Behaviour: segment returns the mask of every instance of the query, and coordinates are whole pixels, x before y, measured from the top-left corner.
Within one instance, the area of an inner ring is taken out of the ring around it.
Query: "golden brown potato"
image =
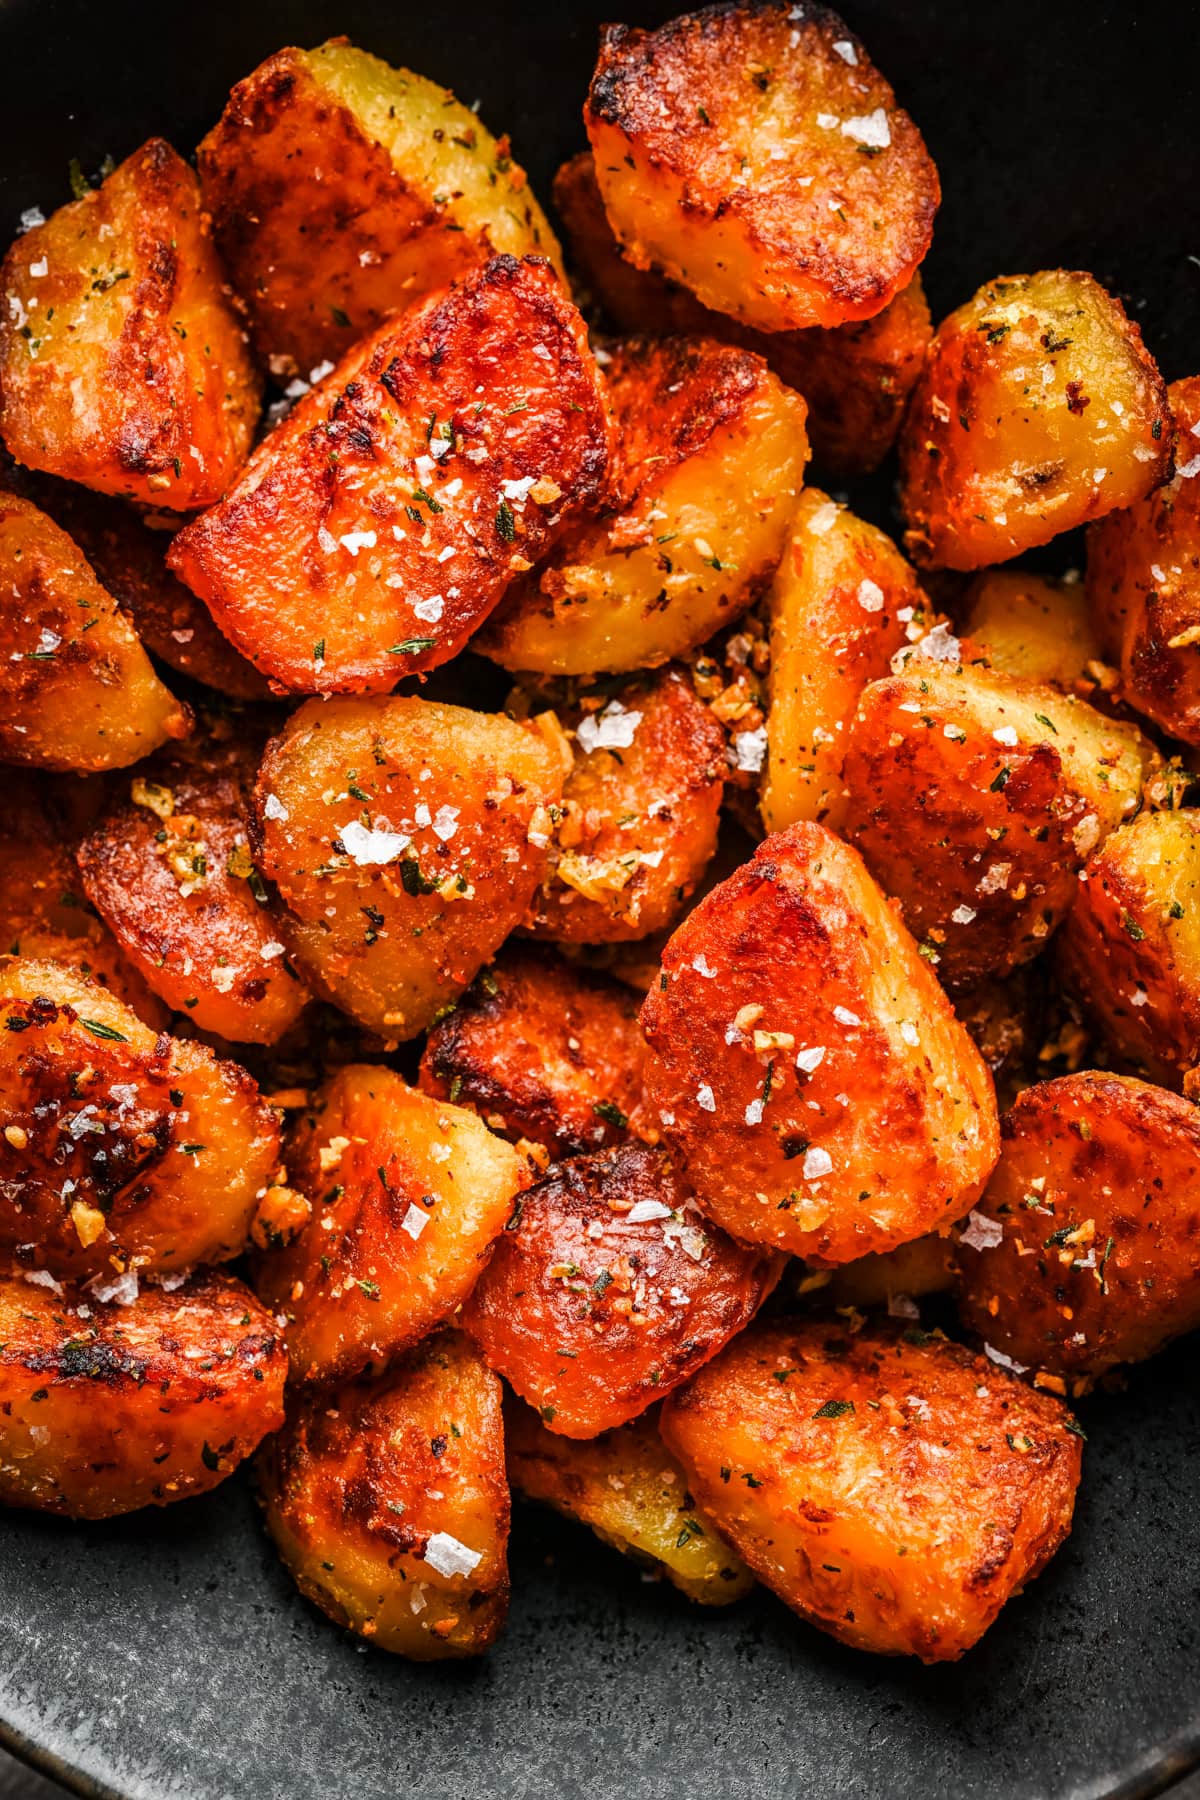
[[[917,655],[898,673],[866,688],[849,731],[844,772],[849,797],[843,828],[885,890],[901,902],[906,923],[951,988],[966,988],[1036,957],[1076,897],[1077,872],[1092,849],[1136,807],[1154,751],[1134,726],[1110,719],[1072,696],[966,663],[940,662]]]
[[[0,271],[5,307],[0,319],[0,432],[17,461],[96,489],[180,512],[209,505],[219,498],[247,457],[257,420],[261,387],[223,280],[193,171],[166,142],[155,137],[119,166],[102,184],[14,241]]]
[[[955,1273],[954,1248],[951,1238],[932,1232],[885,1253],[873,1253],[835,1269],[829,1282],[820,1289],[821,1298],[836,1307],[871,1309],[885,1307],[893,1316],[918,1318],[914,1301],[919,1298],[946,1291],[953,1286]]]
[[[828,9],[742,1],[684,15],[653,31],[611,25],[605,29],[584,115],[609,224],[635,268],[659,267],[710,306],[764,332],[838,324],[875,315],[909,282],[928,249],[940,191],[937,173],[918,131],[856,37]]]
[[[615,346],[606,367],[618,443],[612,508],[577,524],[544,565],[516,583],[473,645],[509,669],[552,674],[590,674],[655,666],[686,654],[740,616],[762,592],[779,559],[808,455],[804,403],[748,351],[705,340],[637,338]]]
[[[436,667],[456,654],[510,584],[606,486],[610,431],[601,381],[581,320],[548,262],[499,256],[366,339],[269,435],[224,500],[174,538],[168,560],[187,585],[209,605],[220,628],[254,665],[283,687],[302,692],[388,692],[403,675]]]
[[[999,569],[986,571],[972,583],[966,598],[962,636],[969,640],[971,659],[981,655],[994,670],[1042,685],[1049,685],[1090,698],[1095,692],[1098,680],[1087,671],[1103,657],[1090,602],[1080,582],[1060,581],[1024,570]]]
[[[1171,470],[1171,430],[1166,387],[1134,324],[1117,301],[1088,274],[1056,270],[992,280],[938,327],[900,436],[902,503],[909,524],[905,545],[920,564],[970,570],[1006,560],[1065,531],[1141,499]]]
[[[558,1434],[588,1439],[634,1418],[698,1368],[748,1322],[779,1276],[779,1260],[771,1254],[742,1248],[706,1222],[681,1190],[664,1155],[641,1144],[568,1162],[524,1195],[514,1224],[497,1242],[493,1257],[463,1309],[463,1322],[488,1361]]]
[[[49,517],[27,501],[0,490],[0,758],[51,769],[89,771],[125,766],[189,730],[190,714],[159,681],[136,635],[71,539]]]
[[[702,1605],[725,1605],[742,1597],[753,1584],[753,1576],[719,1534],[713,1522],[694,1505],[683,1471],[663,1445],[655,1411],[587,1442],[571,1441],[546,1429],[533,1409],[518,1401],[505,1407],[505,1440],[509,1478],[517,1490],[590,1527],[602,1541],[664,1577],[687,1596]]]
[[[289,1181],[311,1201],[312,1219],[293,1243],[256,1260],[256,1289],[267,1305],[287,1318],[292,1373],[302,1381],[325,1382],[355,1377],[368,1368],[380,1369],[449,1317],[471,1291],[494,1239],[507,1226],[528,1168],[516,1150],[488,1132],[473,1113],[418,1092],[385,1067],[353,1063],[339,1070],[322,1089],[298,1125],[288,1150]]]
[[[1200,1119],[1191,1101],[1128,1077],[1089,1071],[1026,1088],[1002,1122],[1002,1151],[990,1183],[960,1238],[958,1299],[964,1322],[1019,1366],[1067,1378],[1080,1387],[1107,1368],[1148,1357],[1173,1338],[1200,1325]]]
[[[538,734],[504,718],[411,698],[313,701],[300,708],[267,750],[257,783],[253,827],[258,866],[293,912],[284,933],[312,984],[362,1023],[395,1038],[412,1038],[456,999],[514,928],[524,921],[543,870],[552,826],[550,810],[561,799],[562,761]]]
[[[138,1269],[174,1276],[202,1262],[225,1261],[241,1252],[256,1204],[274,1174],[278,1158],[278,1127],[251,1077],[237,1064],[219,1061],[205,1045],[157,1035],[114,995],[59,964],[3,957],[0,967],[0,1257],[66,1277],[100,1276],[135,1282]]]
[[[431,1030],[420,1067],[420,1087],[432,1097],[472,1106],[501,1136],[539,1144],[556,1159],[614,1145],[651,1131],[642,1108],[641,1073],[644,1045],[637,1022],[637,997],[605,977],[574,968],[544,950],[512,945],[480,975],[449,1016]]]
[[[152,1287],[120,1305],[100,1304],[79,1289],[66,1290],[39,1271],[25,1278],[0,1276],[0,1503],[99,1520],[216,1488],[282,1421],[286,1359],[281,1333],[242,1281],[209,1271],[171,1289]]]
[[[505,1474],[501,1386],[459,1332],[445,1332],[428,1340],[381,1380],[295,1403],[282,1433],[266,1446],[259,1463],[259,1486],[269,1532],[302,1592],[331,1617],[380,1648],[423,1661],[480,1654],[498,1637],[507,1611],[510,1496]]]
[[[683,1465],[695,1495],[756,1574],[804,1619],[848,1644],[879,1653],[917,1655],[925,1663],[955,1660],[982,1636],[1004,1604],[1041,1571],[1069,1532],[1080,1471],[1082,1434],[1060,1401],[1032,1391],[987,1360],[932,1334],[878,1329],[832,1334],[828,1324],[781,1323],[749,1331],[667,1402],[662,1421],[664,1439]]]
[[[1175,477],[1164,487],[1093,525],[1088,536],[1087,597],[1107,652],[1121,669],[1123,698],[1174,736],[1196,746],[1200,742],[1200,376],[1174,383],[1167,392],[1178,433]]]
[[[705,1212],[742,1241],[768,1243],[818,1261],[838,1263],[899,1245],[961,1215],[982,1190],[999,1148],[992,1080],[928,966],[856,853],[820,826],[802,822],[765,841],[753,859],[697,906],[666,946],[660,980],[648,993],[640,1015],[650,1049],[646,1065],[646,1104],[657,1110],[664,1137]]]

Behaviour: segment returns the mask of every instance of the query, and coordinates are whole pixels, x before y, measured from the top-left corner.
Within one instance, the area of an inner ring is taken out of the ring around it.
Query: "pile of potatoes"
[[[1120,302],[1081,271],[995,276],[934,330],[920,282],[940,190],[923,138],[854,34],[826,10],[733,0],[651,30],[607,28],[584,112],[589,144],[554,183],[567,258],[506,141],[440,87],[341,42],[279,52],[238,85],[192,165],[156,138],[46,219],[32,209],[0,275],[0,758],[9,765],[0,855],[0,1501],[93,1520],[207,1491],[253,1454],[267,1526],[305,1595],[375,1645],[420,1659],[480,1653],[504,1626],[511,1487],[575,1518],[704,1605],[730,1603],[760,1579],[805,1619],[853,1646],[936,1661],[962,1655],[1069,1532],[1084,1440],[1068,1403],[1200,1321],[1200,848],[1188,746],[1200,745],[1200,376],[1167,387]],[[895,541],[828,491],[897,450],[903,526]],[[1086,524],[1086,574],[1051,580],[1015,559]]]

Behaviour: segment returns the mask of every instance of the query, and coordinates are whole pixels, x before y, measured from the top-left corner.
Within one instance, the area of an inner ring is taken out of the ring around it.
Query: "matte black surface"
[[[480,1669],[420,1669],[360,1650],[298,1599],[261,1534],[244,1479],[207,1499],[104,1527],[71,1527],[31,1517],[0,1517],[0,1734],[83,1791],[143,1800],[392,1800],[658,1799],[793,1795],[815,1800],[919,1794],[923,1800],[1086,1800],[1154,1794],[1200,1758],[1200,1346],[1188,1345],[1137,1372],[1128,1393],[1094,1399],[1082,1411],[1090,1433],[1075,1533],[1048,1571],[959,1666],[934,1670],[867,1658],[822,1639],[761,1594],[724,1615],[701,1613],[571,1528],[535,1511],[519,1511],[513,1540],[513,1621],[499,1648]],[[1200,232],[1196,228],[1197,9],[1167,4],[1101,8],[1021,0],[987,8],[962,0],[846,0],[845,11],[916,116],[940,165],[946,195],[926,276],[937,315],[991,276],[1058,264],[1086,266],[1128,298],[1169,378],[1200,365]],[[459,1],[452,8],[350,0],[168,6],[103,0],[0,0],[0,240],[25,206],[62,203],[72,155],[89,171],[160,131],[187,152],[217,114],[229,84],[282,42],[314,43],[334,31],[451,84],[505,130],[543,195],[555,165],[581,142],[579,112],[601,16],[655,22],[675,6]]]

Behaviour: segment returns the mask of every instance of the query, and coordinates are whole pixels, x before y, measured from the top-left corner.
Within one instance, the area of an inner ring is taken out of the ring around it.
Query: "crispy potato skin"
[[[341,356],[397,308],[417,300],[495,253],[540,253],[559,265],[559,247],[520,167],[513,163],[506,138],[497,141],[472,111],[436,84],[406,69],[398,70],[343,41],[331,41],[312,51],[285,47],[235,86],[221,119],[199,146],[198,161],[205,203],[212,213],[216,242],[252,317],[261,355],[300,372]],[[312,164],[319,165],[321,180],[308,178]]]
[[[546,1429],[535,1410],[517,1401],[505,1406],[505,1444],[509,1478],[518,1491],[588,1526],[603,1542],[659,1573],[690,1598],[703,1605],[726,1605],[742,1597],[753,1585],[753,1577],[710,1520],[695,1507],[683,1471],[664,1447],[654,1410],[590,1441],[571,1441]]]
[[[514,1225],[498,1240],[494,1254],[463,1310],[463,1322],[486,1359],[559,1435],[584,1439],[627,1422],[691,1374],[746,1324],[779,1277],[778,1258],[737,1245],[702,1219],[682,1192],[664,1155],[643,1145],[630,1145],[567,1163],[525,1194]],[[670,1215],[641,1219],[631,1216],[647,1202],[670,1208]]]
[[[1121,669],[1123,698],[1173,736],[1195,746],[1200,742],[1200,584],[1200,468],[1195,465],[1200,420],[1200,376],[1174,383],[1167,392],[1178,433],[1177,474],[1167,485],[1095,524],[1088,533],[1087,596],[1107,652]]]
[[[377,1647],[421,1661],[481,1654],[496,1640],[507,1614],[510,1499],[505,1472],[501,1385],[459,1332],[443,1332],[425,1342],[379,1381],[292,1403],[285,1429],[265,1447],[257,1469],[267,1527],[301,1591],[331,1617]],[[443,1534],[479,1558],[469,1575],[443,1575],[427,1557]]]
[[[28,501],[0,489],[0,758],[54,770],[96,771],[125,766],[189,730],[191,716],[159,680],[136,635],[73,541],[44,513]]]
[[[916,656],[900,674],[871,684],[864,692],[850,728],[844,770],[849,799],[843,827],[884,889],[900,901],[909,930],[933,949],[942,981],[958,990],[1003,973],[1037,956],[1074,901],[1085,856],[1136,807],[1154,752],[1134,726],[1109,719],[1071,696],[968,664],[954,665]]]
[[[449,1016],[432,1028],[421,1062],[419,1082],[422,1091],[439,1100],[454,1099],[472,1107],[502,1136],[542,1145],[556,1159],[612,1146],[652,1131],[642,1111],[641,1070],[645,1048],[637,1022],[637,997],[616,982],[575,968],[542,950],[512,945],[478,978]]]
[[[176,536],[167,560],[240,651],[282,688],[303,692],[388,692],[402,676],[449,661],[493,608],[513,577],[550,546],[578,510],[598,501],[606,483],[611,437],[601,380],[579,315],[544,259],[500,256],[399,318],[384,322],[269,435],[223,501]]]
[[[940,191],[937,173],[918,130],[839,17],[821,7],[807,7],[801,17],[781,0],[776,4],[722,4],[680,17],[653,31],[611,25],[605,29],[584,115],[598,182],[612,229],[635,268],[659,267],[713,308],[765,332],[834,325],[875,315],[910,281],[929,244]],[[853,65],[833,48],[838,40],[853,45]]]
[[[1122,305],[1086,273],[1057,270],[993,280],[938,326],[900,436],[901,502],[909,523],[905,545],[919,564],[970,570],[1006,560],[1063,532],[1139,500],[1170,474],[1172,437],[1166,385]]]
[[[286,1357],[281,1334],[242,1281],[211,1270],[170,1291],[150,1286],[129,1305],[101,1306],[77,1289],[55,1290],[17,1277],[0,1277],[0,1503],[85,1519],[109,1518],[150,1505],[164,1505],[217,1487],[282,1422]]]
[[[978,1248],[967,1235],[959,1248],[959,1304],[965,1324],[1017,1362],[1084,1384],[1112,1366],[1144,1359],[1173,1338],[1200,1325],[1200,1125],[1194,1105],[1176,1094],[1127,1077],[1089,1071],[1027,1088],[1002,1120],[1002,1154],[975,1216],[986,1220],[999,1241]]]
[[[379,698],[307,703],[292,716],[284,732],[268,746],[256,785],[252,831],[259,868],[276,884],[291,914],[284,933],[300,966],[318,990],[364,1024],[395,1038],[412,1038],[461,993],[516,926],[525,921],[545,864],[552,806],[562,797],[562,762],[539,736],[505,718],[411,698]],[[360,828],[374,835],[345,842],[345,833]]]
[[[261,388],[213,248],[195,174],[165,141],[152,138],[93,191],[16,240],[0,269],[0,289],[9,297],[0,325],[0,432],[17,461],[104,492],[181,512],[208,505],[219,498],[248,455],[258,415]]]
[[[205,1045],[157,1035],[114,995],[59,964],[3,957],[0,966],[0,1257],[71,1280],[127,1267],[172,1275],[240,1253],[258,1197],[276,1171],[279,1127],[250,1076],[237,1064],[219,1061]]]
[[[1005,1604],[1042,1570],[1070,1531],[1082,1446],[1060,1401],[1029,1389],[989,1361],[941,1338],[869,1328],[853,1336],[820,1324],[783,1323],[750,1330],[667,1402],[661,1423],[665,1442],[682,1463],[696,1497],[756,1574],[802,1617],[847,1644],[881,1653],[916,1655],[925,1663],[956,1660],[982,1636]]]
[[[473,646],[511,670],[550,674],[589,674],[655,666],[689,652],[738,617],[761,595],[778,561],[808,454],[804,401],[781,384],[758,355],[710,340],[634,338],[614,347],[606,370],[617,435],[614,503],[606,513],[577,523],[542,567],[516,582]]]
[[[856,853],[819,825],[800,823],[766,840],[753,859],[699,904],[666,945],[660,978],[643,1002],[641,1019],[650,1049],[646,1067],[646,1104],[657,1111],[665,1140],[704,1211],[742,1241],[768,1243],[818,1261],[837,1263],[891,1248],[961,1215],[981,1191],[998,1153],[998,1130],[991,1078],[927,964]],[[795,1059],[818,1048],[825,1053],[810,1071]]]
[[[963,635],[970,640],[972,654],[981,654],[992,668],[1006,674],[1091,698],[1096,692],[1096,680],[1088,674],[1089,666],[1102,658],[1103,650],[1094,621],[1092,604],[1081,583],[1056,580],[1024,570],[989,569],[974,580],[966,596]]]
[[[489,1133],[473,1113],[421,1094],[385,1067],[353,1063],[338,1071],[320,1092],[290,1140],[287,1163],[291,1184],[313,1204],[310,1222],[292,1244],[256,1258],[255,1282],[263,1302],[288,1318],[288,1345],[294,1377],[312,1383],[350,1379],[371,1368],[380,1369],[450,1316],[469,1293],[527,1178],[527,1164],[515,1149]]]

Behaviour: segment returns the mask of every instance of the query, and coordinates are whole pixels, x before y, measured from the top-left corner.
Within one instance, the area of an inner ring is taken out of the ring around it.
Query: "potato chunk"
[[[873,1253],[836,1268],[829,1283],[820,1289],[820,1298],[834,1306],[870,1309],[885,1307],[893,1316],[918,1318],[915,1299],[946,1291],[954,1285],[955,1269],[954,1246],[949,1236],[931,1233],[884,1253]]]
[[[150,1505],[163,1505],[215,1488],[282,1423],[286,1359],[281,1333],[242,1281],[210,1270],[169,1291],[151,1286],[123,1305],[101,1305],[80,1291],[39,1279],[0,1276],[0,1503],[87,1519],[106,1519]]]
[[[71,539],[49,517],[27,501],[0,490],[0,758],[57,770],[95,771],[124,766],[190,729],[190,714],[160,682],[136,635]]]
[[[294,1242],[257,1259],[256,1290],[273,1310],[286,1314],[292,1371],[299,1380],[321,1382],[351,1378],[370,1368],[380,1369],[450,1316],[469,1293],[527,1178],[525,1159],[488,1131],[473,1113],[422,1094],[385,1067],[351,1063],[329,1079],[300,1123],[288,1149],[289,1180],[312,1202],[312,1220]]]
[[[515,927],[524,922],[545,864],[551,808],[561,797],[562,763],[537,734],[503,718],[413,698],[312,701],[298,710],[264,756],[255,798],[256,860],[294,915],[284,926],[297,960],[316,987],[362,1023],[395,1038],[412,1038],[461,993]]]
[[[964,1322],[1015,1362],[1087,1386],[1088,1380],[1117,1364],[1141,1360],[1200,1323],[1200,1124],[1194,1104],[1169,1091],[1118,1075],[1088,1071],[1027,1088],[1002,1120],[1002,1153],[987,1190],[961,1236],[959,1302]]]
[[[666,1442],[683,1465],[696,1498],[758,1576],[803,1618],[847,1644],[880,1653],[916,1655],[925,1663],[956,1660],[982,1636],[1005,1604],[1042,1570],[1069,1532],[1081,1462],[1081,1434],[1061,1402],[1029,1389],[985,1359],[935,1335],[868,1329],[856,1335],[833,1333],[828,1325],[783,1323],[749,1331],[667,1402],[661,1424]]]
[[[0,432],[17,461],[99,490],[180,512],[209,505],[219,498],[248,455],[257,420],[261,389],[210,238],[196,175],[167,143],[156,137],[120,165],[103,183],[15,241],[0,269]]]
[[[659,267],[714,309],[767,332],[838,324],[875,315],[909,282],[929,246],[940,190],[937,173],[919,132],[857,40],[832,11],[743,2],[686,14],[653,31],[611,25],[605,29],[584,115],[610,225],[635,268]]]
[[[1088,669],[1103,656],[1090,602],[1081,583],[1056,580],[1024,570],[997,569],[985,572],[972,583],[967,595],[962,636],[970,640],[971,656],[981,655],[994,670],[1042,685],[1049,685],[1090,698],[1096,693],[1097,679]]]
[[[834,1264],[893,1247],[959,1216],[981,1192],[999,1148],[992,1080],[932,973],[857,854],[820,825],[800,823],[765,841],[753,859],[700,903],[666,945],[660,979],[643,1003],[641,1018],[650,1048],[646,1069],[647,1105],[658,1111],[664,1138],[705,1212],[735,1236]]]
[[[590,674],[655,666],[690,651],[735,619],[761,594],[779,559],[808,454],[804,402],[775,378],[758,355],[708,340],[634,339],[614,347],[607,370],[618,442],[613,509],[577,524],[543,566],[515,584],[474,645],[509,669],[552,674]]]
[[[902,504],[909,523],[905,545],[920,564],[970,570],[1005,561],[1070,529],[1139,500],[1166,477],[1172,462],[1167,390],[1140,334],[1119,303],[1088,274],[1056,270],[993,280],[939,325],[911,402],[900,440]]]
[[[713,1524],[694,1504],[683,1471],[663,1445],[654,1411],[585,1443],[569,1440],[548,1430],[531,1408],[517,1401],[505,1408],[505,1439],[509,1477],[517,1490],[588,1526],[605,1543],[659,1574],[701,1605],[725,1605],[742,1597],[753,1584],[753,1577]]]
[[[516,573],[528,568],[580,510],[599,499],[608,475],[609,427],[600,378],[579,316],[546,261],[502,256],[393,321],[356,347],[265,441],[223,501],[175,537],[168,560],[240,651],[275,682],[299,692],[387,692],[404,676],[451,659],[492,609]]]
[[[198,1263],[226,1261],[242,1250],[258,1197],[272,1178],[278,1159],[278,1127],[251,1077],[236,1064],[219,1061],[205,1045],[156,1035],[112,994],[59,964],[0,958],[0,1256],[71,1279],[91,1274],[112,1282],[114,1269],[179,1274]]]
[[[504,1234],[464,1309],[463,1322],[488,1361],[559,1435],[586,1439],[633,1419],[717,1352],[753,1315],[779,1275],[778,1258],[737,1245],[701,1218],[680,1188],[664,1155],[643,1145],[632,1145],[569,1162],[524,1195],[514,1227]]]

